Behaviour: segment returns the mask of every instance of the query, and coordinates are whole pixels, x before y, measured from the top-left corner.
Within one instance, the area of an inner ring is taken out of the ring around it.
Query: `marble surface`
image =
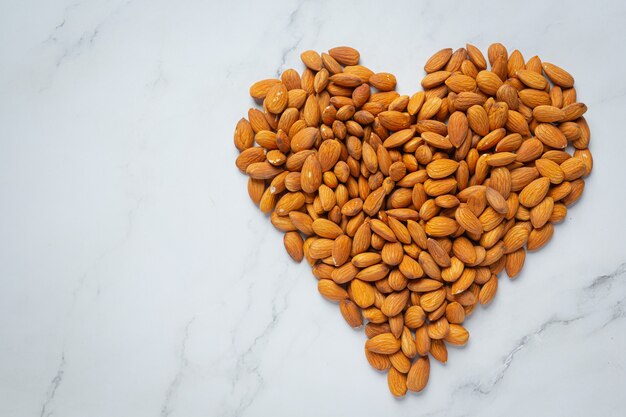
[[[476,416],[624,416],[626,381],[626,199],[624,190],[626,143],[621,129],[626,103],[626,79],[623,75],[626,3],[618,1],[553,3],[535,0],[524,2],[346,2],[286,0],[272,2],[216,1],[69,0],[43,1],[4,2],[0,16],[0,363],[0,416],[332,416]],[[366,66],[398,75],[400,92],[412,93],[418,88],[425,59],[441,47],[459,47],[470,41],[482,48],[495,41],[564,66],[575,75],[580,99],[588,105],[595,167],[584,194],[545,249],[528,257],[524,272],[513,282],[502,276],[497,299],[466,322],[472,336],[466,348],[451,349],[448,365],[433,364],[428,389],[399,401],[389,395],[385,376],[370,369],[363,355],[364,333],[347,328],[336,307],[319,296],[308,265],[291,263],[282,246],[282,237],[247,199],[246,180],[234,166],[233,127],[251,104],[247,91],[252,82],[300,65],[298,51],[348,44],[360,49]]]

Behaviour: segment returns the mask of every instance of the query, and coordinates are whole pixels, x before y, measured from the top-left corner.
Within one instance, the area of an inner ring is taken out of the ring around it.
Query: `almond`
[[[449,140],[445,137],[437,133],[433,132],[423,132],[421,136],[428,144],[436,148],[447,150],[452,148],[452,145]]]
[[[469,332],[462,326],[458,324],[449,324],[449,330],[447,334],[444,339],[447,342],[453,345],[461,346],[466,344],[469,337]]]
[[[542,75],[537,73],[533,71],[521,69],[516,72],[517,77],[527,86],[531,88],[539,90],[543,90],[547,87],[548,83],[546,79]]]
[[[237,124],[234,134],[234,142],[236,147],[240,152],[253,146],[254,142],[254,132],[249,121],[242,117]]]
[[[316,155],[310,155],[305,161],[302,167],[301,174],[301,184],[303,192],[311,193],[317,190],[321,184],[322,180],[322,173],[321,166],[318,159]]]
[[[370,76],[368,82],[372,86],[377,89],[381,91],[390,91],[394,89],[396,85],[396,79],[394,75],[389,73],[377,73]]]
[[[389,271],[389,267],[381,263],[381,264],[374,265],[367,268],[362,269],[355,277],[364,281],[371,282],[377,281],[383,278],[387,275]]]
[[[297,232],[287,232],[284,236],[284,244],[286,249],[288,253],[296,262],[300,262],[304,258],[303,245],[303,241],[301,235]]]
[[[484,136],[488,134],[490,130],[488,114],[482,106],[478,105],[474,105],[467,110],[467,117],[470,128],[479,135]]]
[[[281,83],[277,83],[272,86],[268,91],[266,96],[264,102],[268,110],[274,114],[278,114],[282,112],[286,107],[288,103],[288,92],[286,87]]]
[[[399,350],[401,345],[399,340],[390,333],[384,333],[373,337],[366,342],[365,347],[368,350],[375,353],[391,355]]]
[[[328,300],[338,302],[347,298],[348,298],[347,292],[341,287],[335,283],[331,280],[327,279],[322,279],[318,281],[318,289],[321,295],[328,299]]]
[[[539,157],[543,152],[543,143],[539,140],[534,138],[523,141],[520,147],[516,152],[516,160],[519,162],[528,162],[533,160]]]
[[[553,227],[551,223],[547,223],[547,224],[540,228],[534,229],[530,232],[528,243],[528,250],[537,250],[544,246],[548,243],[551,238],[553,234]]]
[[[422,308],[427,312],[431,312],[437,309],[443,302],[445,300],[446,292],[443,288],[438,290],[432,291],[426,293],[420,297],[420,303]]]
[[[399,292],[395,292],[388,295],[382,305],[381,310],[383,313],[389,317],[393,317],[402,312],[406,305],[409,298],[409,290]]]
[[[555,65],[550,63],[544,62],[542,65],[543,70],[551,81],[555,84],[563,88],[569,88],[573,87],[574,83],[574,78],[566,71],[559,67]]]
[[[387,129],[394,131],[397,131],[409,128],[410,127],[411,119],[410,115],[408,113],[404,113],[397,111],[385,111],[378,114],[378,118],[381,125]]]
[[[454,101],[454,105],[455,109],[461,111],[465,111],[469,108],[474,105],[482,105],[486,100],[485,96],[477,93],[471,92],[460,92],[456,97]]]
[[[318,129],[314,127],[307,127],[297,132],[293,137],[290,142],[291,150],[295,152],[311,149],[318,139],[320,134]]]
[[[534,228],[540,228],[546,224],[551,217],[554,206],[554,200],[548,196],[540,203],[534,207],[530,211],[530,221]]]
[[[353,66],[358,64],[360,57],[360,53],[355,49],[351,47],[345,46],[341,46],[333,48],[328,51],[329,55],[333,58],[339,63],[343,65]]]
[[[405,129],[395,132],[386,139],[382,145],[386,148],[392,148],[404,145],[407,142],[414,137],[415,133],[415,128],[408,128],[410,129]]]
[[[256,179],[271,179],[282,172],[284,171],[279,168],[273,166],[267,162],[255,162],[257,163],[252,163],[246,168],[246,172],[251,178]]]
[[[432,162],[427,165],[426,170],[428,174],[431,178],[438,179],[444,178],[454,173],[458,166],[458,162],[450,159],[439,159]]]
[[[329,80],[336,85],[343,87],[347,87],[351,88],[360,86],[364,82],[357,76],[352,74],[346,73],[338,73],[329,77]]]
[[[442,106],[443,102],[441,98],[436,96],[432,97],[427,97],[419,112],[417,116],[418,121],[421,121],[429,119],[433,117],[438,113]]]
[[[339,302],[340,311],[342,315],[346,321],[351,327],[356,328],[362,326],[363,322],[362,316],[359,308],[356,304],[349,300],[344,299]]]
[[[461,146],[462,143],[465,139],[469,125],[468,119],[464,113],[459,111],[454,111],[456,112],[452,113],[448,121],[448,130],[449,140],[453,146],[457,148]]]
[[[474,235],[478,235],[483,232],[483,227],[481,223],[474,213],[470,209],[465,206],[461,206],[455,210],[455,217],[459,225],[471,234]]]
[[[450,329],[455,324],[461,324],[465,319],[465,312],[462,306],[457,302],[451,302],[446,306],[446,310],[445,314],[446,318],[450,324]]]
[[[561,163],[560,167],[564,175],[564,179],[567,181],[572,181],[579,178],[584,175],[586,171],[586,167],[584,163],[581,159],[577,158],[570,158]]]
[[[335,266],[340,266],[346,263],[351,253],[352,241],[348,236],[344,235],[339,235],[335,240],[333,245],[332,254],[332,259]]]
[[[523,104],[531,108],[531,109],[538,106],[543,105],[551,105],[550,95],[544,91],[536,90],[531,88],[527,88],[522,90],[518,93],[519,97]]]
[[[476,78],[476,82],[479,89],[486,94],[491,95],[496,95],[499,88],[504,84],[498,75],[491,71],[484,70],[479,72]]]
[[[423,325],[425,321],[425,314],[423,310],[420,306],[410,306],[406,311],[404,315],[404,322],[407,327],[411,329],[416,329]]]
[[[398,268],[403,275],[408,279],[413,279],[422,277],[425,273],[419,263],[409,256],[405,255],[403,259]]]
[[[504,214],[508,211],[508,207],[506,201],[502,195],[497,191],[490,187],[486,187],[486,199],[489,204],[495,211],[499,213]]]
[[[484,284],[480,290],[479,295],[479,302],[483,305],[489,304],[495,296],[497,290],[498,282],[496,275],[492,275],[492,277]]]
[[[411,391],[415,392],[419,392],[423,390],[426,386],[428,382],[430,371],[430,364],[428,356],[422,356],[417,359],[413,364],[410,369],[407,375],[407,388]]]
[[[445,67],[452,55],[453,51],[451,48],[444,48],[433,55],[428,59],[424,67],[425,72],[430,73],[437,71]]]
[[[453,219],[441,216],[437,216],[429,220],[426,224],[425,231],[428,235],[436,237],[443,237],[448,236],[453,234],[457,231],[459,224]]]
[[[375,290],[371,285],[366,282],[362,281],[358,279],[353,279],[350,283],[350,292],[353,300],[359,307],[363,308],[367,308],[373,305],[375,301]]]
[[[567,145],[567,140],[563,133],[556,127],[554,125],[546,123],[540,123],[535,129],[535,134],[538,139],[544,144],[552,148],[559,149],[564,149]]]
[[[318,71],[322,69],[323,63],[321,56],[317,52],[310,50],[304,52],[300,55],[302,62],[309,68],[314,71]]]
[[[261,80],[255,83],[251,86],[249,91],[251,96],[255,99],[259,100],[263,100],[266,96],[271,87],[281,82],[277,79],[273,78],[271,79],[267,79]]]
[[[372,367],[380,371],[383,371],[391,368],[391,363],[388,356],[389,355],[385,355],[369,351],[369,350],[365,349],[366,358]]]
[[[340,226],[333,222],[329,220],[323,218],[319,218],[314,220],[312,224],[312,229],[318,236],[330,239],[334,239],[343,234],[343,231]]]
[[[519,199],[520,203],[526,207],[530,208],[535,206],[545,198],[549,189],[550,181],[548,178],[543,177],[537,179],[533,181],[524,188],[519,195]]]
[[[466,91],[473,92],[476,90],[477,85],[475,79],[469,76],[461,74],[454,74],[446,78],[445,82],[446,86],[452,91],[458,93]]]
[[[393,367],[389,369],[387,377],[388,377],[388,386],[391,393],[396,397],[401,397],[405,395],[407,390],[407,376]]]
[[[533,116],[538,122],[547,123],[551,123],[558,122],[562,121],[565,117],[565,112],[561,109],[557,107],[549,105],[541,105],[533,108]]]
[[[253,163],[261,162],[265,161],[266,150],[260,147],[252,147],[243,150],[237,158],[236,161],[236,165],[241,171],[246,172],[247,168]]]
[[[535,160],[535,166],[541,175],[548,178],[552,184],[560,184],[564,179],[564,175],[563,171],[559,165],[553,161],[545,158]]]

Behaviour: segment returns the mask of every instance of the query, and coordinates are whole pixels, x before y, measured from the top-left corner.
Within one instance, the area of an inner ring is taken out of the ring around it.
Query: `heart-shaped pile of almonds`
[[[573,77],[562,68],[533,57],[526,61],[517,49],[509,55],[504,45],[496,43],[489,46],[487,60],[476,46],[440,50],[427,61],[421,91],[409,96],[395,92],[396,78],[391,73],[376,73],[359,63],[360,53],[351,47],[338,47],[320,55],[312,50],[300,54],[306,67],[301,75],[292,68],[283,72],[280,79],[264,79],[251,86],[250,96],[262,103],[262,109],[251,108],[237,124],[233,141],[240,152],[235,165],[249,176],[248,193],[276,228],[284,232],[284,246],[295,261],[308,260],[317,279],[320,294],[339,305],[341,313],[351,327],[362,326],[365,318],[365,357],[375,369],[388,372],[388,386],[393,396],[403,396],[408,390],[418,392],[426,386],[430,371],[429,354],[438,361],[447,362],[447,345],[465,345],[470,333],[461,325],[477,304],[489,304],[499,286],[497,276],[504,268],[511,279],[521,271],[527,251],[542,248],[553,236],[553,224],[564,220],[569,206],[577,201],[584,190],[584,178],[592,169],[589,128],[583,116],[587,107],[577,101]]]

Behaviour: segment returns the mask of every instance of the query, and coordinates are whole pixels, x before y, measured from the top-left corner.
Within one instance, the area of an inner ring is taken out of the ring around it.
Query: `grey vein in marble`
[[[499,382],[503,380],[506,373],[512,364],[516,356],[522,349],[529,348],[532,341],[545,333],[554,327],[565,326],[581,321],[598,310],[592,310],[587,312],[579,312],[580,314],[572,317],[561,319],[557,318],[553,318],[541,324],[538,329],[529,334],[523,336],[520,340],[505,357],[499,370],[493,378],[487,383],[477,382],[471,382],[460,386],[457,390],[463,390],[468,388],[475,392],[485,395],[489,394]],[[606,288],[610,290],[611,286],[616,279],[623,277],[626,271],[626,262],[607,275],[602,275],[595,278],[590,285],[581,289],[584,296],[588,297],[589,292],[592,298],[596,292]],[[609,306],[608,310],[612,311],[611,318],[600,326],[601,330],[609,324],[614,321],[625,316],[623,306],[622,299],[613,305]]]
[[[234,396],[237,385],[241,384],[244,377],[249,376],[254,377],[253,387],[246,390],[244,394],[240,396],[240,400],[235,408],[231,409],[223,403],[221,407],[226,407],[225,413],[234,417],[240,417],[253,402],[264,384],[264,379],[259,370],[261,364],[262,358],[258,357],[254,358],[255,351],[262,348],[262,344],[266,342],[279,323],[282,316],[288,307],[287,301],[293,287],[293,282],[289,285],[284,285],[289,277],[285,265],[280,273],[276,275],[279,277],[276,287],[286,289],[282,295],[278,292],[271,302],[272,307],[270,320],[244,349],[237,357],[230,392],[231,396]],[[232,342],[233,349],[236,349],[236,342],[235,338],[238,333],[238,325],[232,333]],[[251,297],[249,296],[248,306],[243,314],[241,323],[249,310]],[[253,283],[251,283],[247,290],[251,295]]]
[[[539,328],[531,333],[522,337],[518,343],[505,357],[499,371],[497,373],[487,384],[480,383],[476,384],[476,383],[469,384],[473,391],[485,395],[490,394],[497,384],[503,380],[506,373],[516,356],[522,349],[531,347],[528,345],[536,338],[542,335],[553,327],[560,326],[567,326],[582,319],[585,316],[580,316],[568,319],[551,319],[541,324]]]
[[[286,69],[286,63],[291,53],[298,49],[298,48],[306,36],[306,32],[304,31],[296,36],[296,40],[289,44],[282,50],[280,59],[281,61],[276,71],[276,77],[280,77],[281,73]],[[296,6],[290,14],[285,29],[286,32],[292,32],[293,28],[297,26],[303,15],[302,10],[307,1],[305,0],[298,0]],[[316,21],[314,27],[315,29],[312,37],[311,44],[313,44],[319,35],[323,21]]]
[[[304,37],[304,33],[296,38],[295,42],[288,46],[282,51],[281,56],[281,61],[276,71],[276,76],[279,77],[284,70],[289,54],[296,50],[300,44]],[[295,9],[291,12],[289,16],[287,25],[285,30],[290,30],[294,25],[304,3],[304,0],[298,2]]]
[[[171,403],[178,390],[189,362],[187,356],[187,345],[189,337],[189,330],[191,325],[197,317],[193,316],[186,324],[184,328],[184,332],[178,355],[178,367],[174,377],[171,381],[167,389],[162,407],[161,406],[160,417],[168,417],[173,410],[171,407]]]
[[[125,8],[133,2],[133,0],[128,0],[117,7],[101,19],[99,23],[92,28],[84,31],[79,38],[68,45],[62,45],[62,51],[55,61],[55,66],[58,70],[65,61],[65,60],[72,56],[77,56],[81,54],[81,50],[84,45],[90,47],[94,44],[104,25],[108,23],[111,19],[117,15]],[[51,43],[59,44],[59,33],[64,29],[69,18],[68,12],[77,8],[83,3],[75,3],[68,6],[64,9],[63,16],[61,23],[57,24],[50,34],[43,43],[45,45]]]
[[[595,295],[597,291],[605,287],[610,288],[612,284],[616,279],[621,277],[626,271],[626,263],[623,263],[617,268],[609,274],[599,276],[594,279],[591,284],[584,288],[585,292],[590,292]]]
[[[47,390],[46,397],[41,408],[40,417],[47,417],[53,414],[49,409],[50,406],[54,400],[57,391],[61,384],[63,380],[64,372],[66,363],[65,359],[65,355],[63,351],[61,358],[56,374],[50,382],[49,386]]]

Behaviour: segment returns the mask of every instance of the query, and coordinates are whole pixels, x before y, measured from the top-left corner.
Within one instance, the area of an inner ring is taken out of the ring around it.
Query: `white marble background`
[[[623,42],[626,37],[626,3],[617,0],[600,2],[370,1],[349,2],[286,0],[272,2],[216,1],[2,1],[0,16],[0,416],[82,417],[113,416],[460,416],[623,416],[626,412],[626,225],[624,113],[626,109]],[[426,58],[441,47],[458,47],[470,42],[483,48],[495,41],[561,65],[575,75],[580,99],[588,104],[595,166],[584,195],[545,249],[528,257],[525,270],[514,283],[503,277],[494,304],[475,313],[467,323],[472,336],[467,347],[451,350],[448,365],[433,364],[429,386],[422,394],[395,401],[388,392],[385,377],[370,369],[363,355],[364,333],[349,330],[334,305],[320,298],[308,265],[291,263],[282,246],[282,237],[248,200],[245,178],[234,167],[233,127],[250,105],[248,85],[293,66],[300,69],[299,51],[347,44],[360,48],[365,65],[397,74],[401,92],[412,93],[418,87]]]

